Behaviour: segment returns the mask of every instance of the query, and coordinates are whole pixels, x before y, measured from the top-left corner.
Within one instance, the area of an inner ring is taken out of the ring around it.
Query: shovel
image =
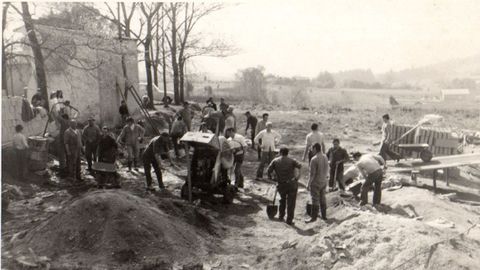
[[[267,205],[267,209],[266,209],[268,217],[271,219],[273,219],[276,215],[278,211],[278,207],[279,206],[275,205],[276,196],[278,191],[279,190],[275,189],[275,194],[271,205]]]

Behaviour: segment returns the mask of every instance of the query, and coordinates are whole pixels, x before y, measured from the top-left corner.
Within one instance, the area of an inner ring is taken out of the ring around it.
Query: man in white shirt
[[[260,164],[257,170],[257,179],[262,179],[263,177],[264,167],[269,165],[272,160],[273,160],[276,147],[276,144],[278,144],[281,138],[280,134],[272,129],[272,125],[271,121],[266,123],[266,128],[258,133],[254,140],[255,143],[259,144],[261,139],[261,150],[262,152],[261,157]]]
[[[355,166],[357,167],[359,171],[365,179],[364,183],[361,190],[361,205],[364,205],[368,203],[368,192],[372,185],[374,185],[373,205],[380,204],[381,200],[381,183],[383,179],[383,167],[385,163],[384,159],[378,155],[370,154],[362,155],[361,153],[357,152],[353,154],[353,158],[355,162]]]
[[[257,122],[255,129],[255,136],[259,135],[257,134],[259,133],[266,128],[266,124],[268,121],[269,115],[268,113],[264,113],[261,120]],[[261,158],[261,149],[260,145],[257,145],[257,149],[258,159],[260,162]],[[260,139],[260,143],[261,145],[261,141]],[[255,141],[254,139],[253,141]]]
[[[15,128],[16,133],[13,137],[13,145],[15,152],[17,160],[17,167],[18,165],[17,172],[18,173],[17,177],[21,180],[25,178],[27,171],[28,147],[29,149],[28,143],[26,137],[22,132],[23,130],[23,126],[21,125],[16,125]]]
[[[306,137],[306,144],[302,159],[304,162],[306,158],[308,153],[309,162],[314,155],[315,155],[313,150],[312,152],[312,146],[318,143],[321,145],[322,149],[322,153],[324,153],[325,146],[324,141],[325,139],[324,134],[318,131],[318,124],[314,122],[311,126],[311,130],[312,130]]]
[[[245,150],[248,147],[245,140],[245,137],[241,135],[236,133],[234,127],[227,129],[225,135],[231,143],[233,147],[234,151],[234,164],[235,184],[236,188],[243,188],[243,183],[244,177],[242,173],[241,168],[244,158]]]
[[[391,149],[390,150],[390,145],[393,141],[392,130],[392,122],[389,115],[385,113],[382,117],[383,122],[381,130],[382,130],[382,138],[380,150],[379,155],[386,161],[389,156],[393,159],[398,161],[401,157],[402,156]]]

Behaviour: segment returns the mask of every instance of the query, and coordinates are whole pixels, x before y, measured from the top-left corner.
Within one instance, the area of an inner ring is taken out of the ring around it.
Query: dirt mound
[[[35,254],[48,257],[58,261],[72,261],[81,262],[85,265],[102,264],[132,263],[153,261],[165,263],[192,261],[204,255],[212,241],[205,232],[186,222],[177,215],[173,216],[160,209],[148,200],[140,198],[123,191],[110,190],[108,191],[96,191],[88,193],[74,201],[62,211],[37,227],[20,240],[15,248],[18,253],[28,252],[28,248],[32,248]]]

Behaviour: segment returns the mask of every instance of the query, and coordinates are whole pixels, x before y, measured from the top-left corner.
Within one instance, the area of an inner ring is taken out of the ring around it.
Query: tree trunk
[[[167,94],[167,88],[166,69],[166,59],[165,40],[165,36],[164,19],[162,19],[162,39],[161,43],[162,49],[162,73],[163,83],[164,95],[166,98]]]
[[[47,87],[47,82],[45,68],[43,54],[39,43],[36,34],[33,22],[29,11],[29,7],[27,2],[21,2],[22,10],[22,15],[25,27],[30,44],[34,55],[35,67],[37,86],[39,88],[43,98],[46,102],[44,104],[48,112],[49,109],[48,101],[49,99]]]
[[[184,61],[183,57],[180,56],[179,59],[179,64],[178,68],[179,74],[179,91],[181,103],[185,101],[185,95],[184,74],[184,65],[185,61]]]
[[[172,4],[172,18],[171,22],[172,26],[171,35],[171,55],[173,74],[174,97],[174,101],[176,105],[179,105],[181,101],[179,93],[179,72],[177,60],[177,38],[176,13],[176,9],[175,5]]]
[[[7,64],[6,59],[5,44],[4,31],[6,27],[6,18],[7,12],[9,5],[9,3],[4,3],[2,13],[2,63],[2,89],[8,92],[7,87],[8,89],[7,78]],[[10,90],[13,92],[13,89]]]
[[[145,50],[144,54],[145,62],[146,73],[147,83],[147,94],[151,102],[149,107],[151,107],[148,109],[153,109],[153,103],[154,99],[153,98],[152,77],[152,65],[150,57],[150,51],[149,53],[150,47],[151,37],[148,37],[148,32],[147,35],[144,46]]]

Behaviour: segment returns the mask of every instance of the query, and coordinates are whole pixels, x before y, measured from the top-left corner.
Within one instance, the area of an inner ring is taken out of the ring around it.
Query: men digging
[[[236,133],[234,128],[230,128],[226,130],[225,137],[234,142],[234,164],[235,184],[236,188],[242,188],[244,187],[243,183],[244,177],[242,173],[241,168],[244,158],[245,150],[248,147],[245,141],[245,137],[241,135]]]
[[[306,189],[310,191],[312,204],[311,217],[310,219],[304,222],[309,223],[316,221],[318,216],[319,208],[321,211],[322,219],[326,221],[326,208],[327,210],[326,201],[326,195],[325,197],[327,183],[328,165],[328,160],[326,156],[323,152],[319,143],[313,144],[312,150],[314,151],[314,155],[310,161],[310,168],[309,181]]]
[[[167,157],[173,166],[173,162],[168,154],[170,149],[169,146],[170,145],[168,132],[162,132],[162,134],[153,138],[149,143],[146,148],[143,154],[143,160],[144,170],[146,178],[146,182],[147,186],[146,188],[147,192],[156,190],[152,187],[152,183],[151,168],[153,167],[156,175],[160,190],[166,189],[165,188],[162,177],[162,173],[160,167],[162,156]]]
[[[117,139],[117,143],[126,147],[127,151],[128,168],[130,172],[132,168],[132,163],[135,170],[138,170],[137,166],[139,165],[137,164],[139,153],[139,139],[143,138],[145,130],[139,125],[135,123],[134,119],[131,117],[127,117],[127,124],[125,125]]]
[[[344,165],[345,162],[349,161],[349,156],[346,150],[340,147],[340,140],[336,138],[332,141],[333,147],[328,150],[326,154],[330,162],[330,176],[329,183],[330,191],[335,191],[335,182],[338,182],[338,185],[342,193],[343,193],[345,189],[345,185],[343,181]]]
[[[381,204],[381,183],[383,179],[383,172],[382,167],[385,163],[384,159],[380,155],[369,154],[363,155],[359,152],[353,153],[353,157],[356,166],[359,170],[362,175],[365,179],[364,183],[361,190],[361,201],[360,205],[364,205],[368,203],[368,192],[372,185],[374,185],[373,205]]]
[[[258,145],[261,139],[261,150],[262,150],[260,163],[256,175],[258,181],[263,178],[264,167],[268,165],[272,160],[274,158],[276,146],[279,142],[281,138],[280,134],[272,129],[272,123],[267,121],[266,129],[258,133],[254,140]]]
[[[278,192],[280,194],[279,219],[283,221],[285,216],[285,211],[287,208],[287,216],[286,223],[290,225],[294,225],[293,221],[298,187],[298,180],[300,176],[299,173],[295,176],[295,169],[300,170],[301,164],[292,158],[288,157],[289,149],[285,147],[280,147],[280,156],[274,159],[270,164],[267,170],[268,177],[272,180],[272,172],[275,172]]]

